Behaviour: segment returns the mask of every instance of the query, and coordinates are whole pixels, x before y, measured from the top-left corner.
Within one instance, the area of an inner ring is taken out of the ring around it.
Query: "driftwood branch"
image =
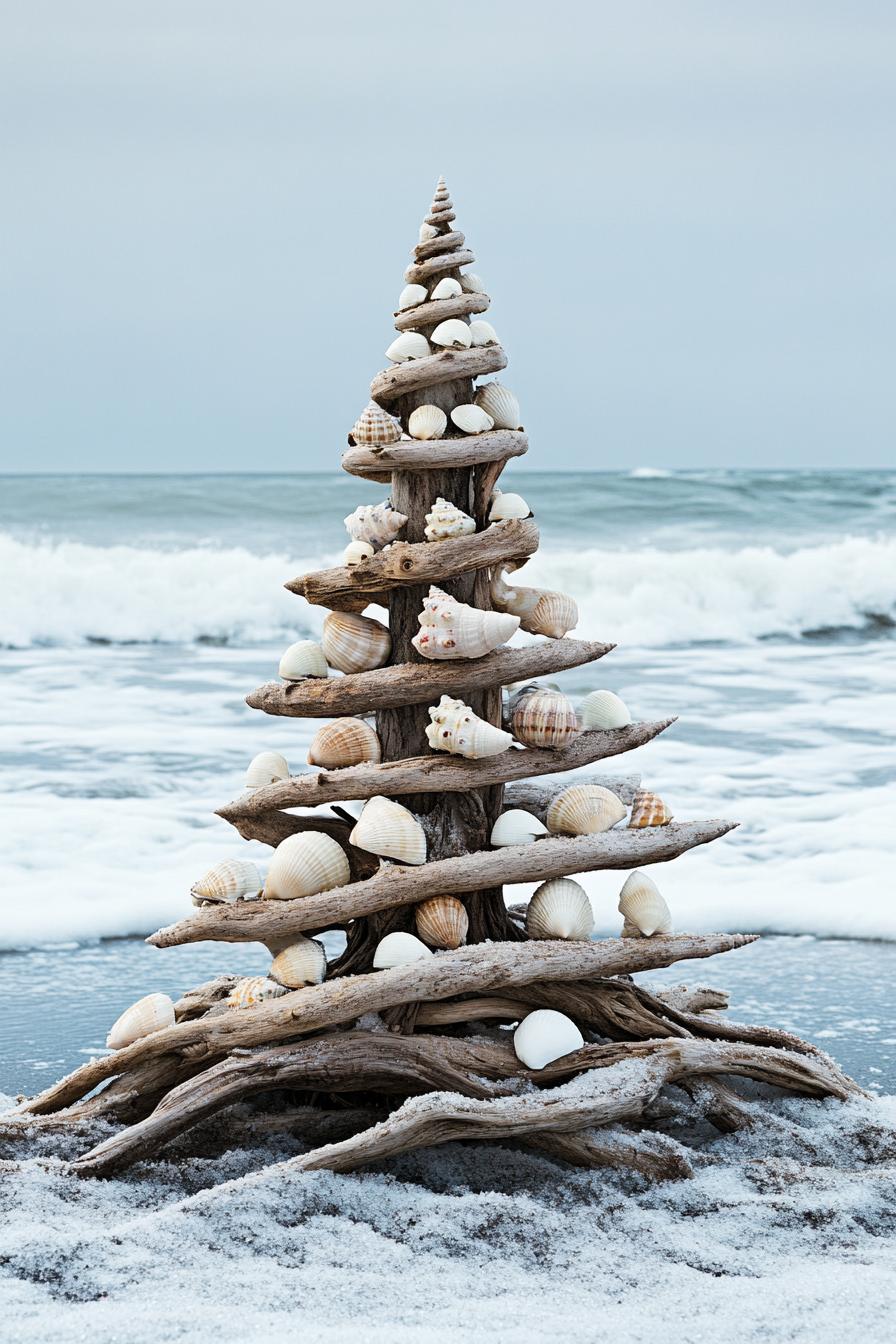
[[[535,815],[544,825],[549,807],[556,796],[570,785],[571,781],[557,781],[551,784],[539,785],[528,782],[513,783],[506,787],[504,795],[504,810],[521,809]],[[607,776],[598,774],[578,775],[573,782],[577,785],[598,785],[616,794],[627,807],[631,805],[641,782],[641,775],[617,776]]]
[[[449,271],[465,266],[473,264],[475,260],[474,254],[469,249],[458,249],[447,254],[429,258],[417,264],[411,264],[405,271],[405,284],[425,284],[432,279]]]
[[[410,393],[440,384],[500,371],[507,366],[507,355],[499,345],[447,351],[398,364],[377,374],[371,383],[370,394],[375,402],[388,404]]]
[[[528,448],[528,438],[522,430],[493,430],[478,435],[427,441],[403,441],[389,446],[353,446],[342,454],[342,469],[358,476],[383,482],[391,482],[392,471],[442,471],[446,469],[469,468],[486,463],[502,464],[511,458],[524,455]]]
[[[400,331],[415,330],[450,319],[487,311],[490,305],[488,296],[481,294],[469,294],[465,293],[455,297],[427,302],[395,314],[394,326]]]
[[[415,246],[414,251],[414,257],[418,262],[435,255],[454,249],[461,248],[465,241],[464,235],[459,231],[452,231],[426,240]]]
[[[652,1181],[680,1180],[693,1178],[694,1171],[687,1148],[665,1134],[634,1134],[619,1130],[608,1131],[590,1128],[568,1133],[539,1131],[525,1136],[526,1144],[580,1167],[590,1168],[611,1167],[628,1169]]]

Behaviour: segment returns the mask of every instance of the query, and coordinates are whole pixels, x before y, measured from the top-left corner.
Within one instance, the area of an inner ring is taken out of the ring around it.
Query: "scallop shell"
[[[297,680],[307,677],[327,678],[328,672],[326,659],[319,644],[310,640],[302,640],[292,645],[286,650],[279,663],[279,676],[285,680]]]
[[[667,825],[673,819],[673,815],[665,803],[655,794],[641,788],[635,795],[629,822],[629,828],[638,828]]]
[[[549,834],[547,829],[536,816],[521,809],[512,809],[503,813],[494,824],[490,838],[490,844],[495,847],[512,846],[534,842],[537,836]]]
[[[415,917],[417,931],[421,939],[428,945],[442,949],[456,949],[464,943],[468,932],[469,920],[467,912],[462,902],[454,896],[439,896],[426,901],[416,906]]]
[[[375,553],[373,545],[365,541],[353,540],[345,549],[343,556],[345,566],[354,566],[372,557]]]
[[[546,820],[549,831],[553,834],[566,834],[577,835],[602,833],[608,830],[626,815],[627,809],[617,795],[599,785],[577,785],[566,789],[553,800],[548,810]]]
[[[463,291],[460,283],[455,279],[448,277],[443,277],[436,285],[429,296],[431,300],[441,300],[459,296]]]
[[[345,673],[353,673],[378,668],[386,664],[391,650],[391,639],[388,629],[377,620],[353,613],[330,612],[324,621],[321,645],[330,666]]]
[[[607,690],[595,690],[590,693],[579,706],[578,715],[583,729],[592,730],[602,730],[626,727],[631,724],[632,718],[626,706],[618,696]]]
[[[386,969],[405,965],[431,957],[433,953],[422,941],[411,934],[403,932],[393,932],[382,939],[374,952],[373,963],[374,969]]]
[[[350,869],[346,853],[336,841],[322,832],[306,831],[287,836],[276,849],[270,861],[266,877],[264,897],[270,900],[291,900],[317,894],[347,884],[350,880]]]
[[[378,763],[382,760],[381,746],[376,732],[363,720],[351,717],[343,717],[323,726],[316,733],[307,756],[307,764],[330,770],[351,767],[365,762]]]
[[[438,236],[439,230],[434,226],[424,222],[420,227],[419,234],[419,242],[422,243],[429,241]]]
[[[264,885],[257,868],[254,863],[245,860],[227,859],[219,862],[191,886],[191,893],[197,903],[204,901],[219,903],[234,903],[247,895],[260,893]]]
[[[555,1010],[540,1009],[528,1014],[516,1029],[513,1039],[514,1050],[519,1060],[531,1070],[540,1070],[554,1061],[583,1047],[584,1041],[580,1031],[569,1017]]]
[[[409,284],[403,290],[400,296],[398,306],[398,311],[403,311],[426,302],[428,297],[427,291],[424,286],[417,284]]]
[[[483,347],[501,344],[492,325],[484,320],[476,320],[471,323],[469,328],[472,348]]]
[[[521,742],[528,746],[558,750],[566,748],[580,733],[574,705],[559,691],[539,687],[517,699],[512,714],[512,725],[514,736]]]
[[[655,934],[668,935],[672,933],[671,912],[653,881],[643,872],[636,870],[629,875],[621,890],[618,907],[625,919],[622,937],[651,936]]]
[[[562,638],[569,630],[574,629],[578,621],[578,606],[571,597],[557,591],[523,587],[514,583],[512,588],[507,582],[503,571],[500,567],[492,571],[490,585],[492,605],[495,609],[517,616],[524,631],[535,634],[541,634],[554,639]]]
[[[173,1002],[169,996],[161,993],[153,993],[141,999],[129,1007],[117,1020],[112,1027],[107,1038],[107,1049],[120,1050],[140,1039],[153,1033],[175,1025],[175,1012]]]
[[[358,820],[349,837],[350,843],[368,852],[408,864],[417,865],[425,863],[427,848],[425,834],[420,824],[410,811],[401,805],[385,798],[377,796],[367,801]]]
[[[516,430],[520,428],[520,416],[518,400],[510,390],[496,380],[478,387],[474,401],[487,412],[493,420],[496,428]]]
[[[542,883],[533,894],[526,911],[525,930],[530,937],[539,939],[588,940],[594,926],[594,920],[591,904],[585,891],[577,882],[567,878],[556,878]]]
[[[469,348],[471,344],[470,326],[466,323],[459,319],[449,319],[439,324],[431,334],[430,338],[433,344],[446,348],[463,349]]]
[[[429,343],[422,334],[415,332],[404,332],[389,346],[386,352],[386,357],[394,363],[400,363],[427,357],[432,353]]]
[[[467,403],[454,408],[451,412],[450,418],[455,425],[465,433],[474,434],[485,432],[493,428],[493,419],[487,413],[478,406],[471,403]]]
[[[400,440],[402,433],[400,422],[388,413],[374,401],[370,401],[352,428],[349,435],[350,442],[360,445],[388,445]]]
[[[234,985],[227,998],[226,1002],[232,1007],[243,1009],[252,1007],[264,1002],[284,995],[289,992],[287,988],[264,976],[244,977]]]
[[[425,657],[432,660],[444,660],[481,657],[497,648],[512,636],[519,626],[519,619],[511,615],[491,611],[487,612],[458,602],[433,585],[418,618],[422,630],[410,642]]]
[[[411,437],[420,440],[440,439],[447,426],[447,416],[439,407],[427,404],[416,408],[408,418],[408,431]]]
[[[327,958],[323,945],[318,941],[297,935],[297,941],[279,953],[272,963],[269,973],[269,978],[279,985],[292,989],[322,983],[325,977],[327,968]]]
[[[497,490],[493,496],[489,513],[489,521],[500,521],[510,519],[524,519],[531,516],[532,512],[525,500],[519,495],[511,492],[503,493]]]
[[[423,533],[427,541],[437,541],[449,538],[467,535],[475,532],[476,524],[474,519],[443,498],[438,497],[426,517],[427,525]]]
[[[432,706],[428,710],[432,723],[425,729],[428,742],[434,749],[474,759],[500,754],[511,747],[513,739],[510,734],[480,718],[461,700],[455,700],[444,694],[438,707]]]
[[[259,754],[251,761],[246,773],[245,786],[246,790],[254,790],[289,778],[289,771],[287,763],[283,756],[275,752],[267,751]]]
[[[361,505],[343,520],[346,528],[353,541],[365,541],[378,550],[392,543],[408,520],[406,516],[392,508],[391,500],[375,505]]]
[[[462,291],[466,293],[485,293],[484,284],[478,275],[469,272],[460,275],[460,282]]]

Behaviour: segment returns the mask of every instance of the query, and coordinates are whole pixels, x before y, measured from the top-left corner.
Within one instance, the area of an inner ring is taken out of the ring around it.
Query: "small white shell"
[[[373,545],[366,541],[354,540],[344,549],[343,558],[345,566],[354,566],[373,556],[375,552]]]
[[[430,300],[439,300],[451,298],[461,295],[462,291],[461,283],[454,279],[449,277],[445,277],[436,284],[430,296]]]
[[[548,810],[546,820],[549,831],[553,834],[581,835],[602,833],[610,829],[626,815],[627,809],[616,794],[599,785],[577,785],[566,789],[553,800]]]
[[[437,541],[472,534],[476,529],[475,520],[447,500],[438,497],[426,517],[427,526],[424,531],[426,541]]]
[[[509,519],[524,519],[530,517],[532,512],[527,503],[519,494],[496,492],[492,501],[489,513],[489,521],[499,521]]]
[[[567,878],[556,878],[542,883],[533,894],[526,911],[525,928],[531,938],[541,939],[588,940],[594,926],[592,907],[585,890],[576,882]]]
[[[515,430],[520,428],[520,416],[518,400],[510,390],[496,380],[478,387],[475,397],[476,404],[483,408],[492,418],[496,427]]]
[[[204,901],[219,903],[234,903],[247,895],[260,893],[264,885],[255,864],[249,861],[236,859],[226,859],[218,863],[193,884],[191,891],[195,903],[200,904]]]
[[[264,894],[266,899],[291,900],[313,895],[347,884],[350,879],[350,867],[344,850],[333,838],[321,832],[307,831],[287,836],[274,851],[267,871]]]
[[[348,768],[365,762],[376,763],[381,762],[381,745],[375,730],[364,721],[355,717],[342,717],[324,725],[316,732],[307,756],[307,764],[329,770]]]
[[[286,650],[279,663],[279,676],[285,680],[297,680],[307,677],[327,678],[328,673],[326,659],[320,645],[310,640],[302,640],[293,644]]]
[[[289,778],[289,769],[285,758],[279,753],[268,751],[259,754],[251,761],[246,773],[245,786],[246,790],[255,790]]]
[[[443,694],[439,706],[431,706],[428,711],[432,721],[425,731],[430,746],[436,750],[445,751],[471,759],[476,759],[499,754],[509,749],[513,740],[512,735],[480,718],[461,700],[455,700]]]
[[[273,962],[269,972],[269,978],[275,982],[290,989],[322,983],[325,977],[327,968],[327,958],[323,945],[315,940],[296,935],[296,942],[280,952]]]
[[[393,932],[382,939],[374,952],[373,963],[374,969],[386,969],[405,965],[432,957],[434,953],[421,940],[411,934],[403,932]]]
[[[375,401],[370,401],[350,431],[349,438],[357,445],[386,445],[400,441],[402,432],[400,422],[381,407]]]
[[[324,620],[321,645],[330,666],[347,674],[379,668],[385,664],[391,651],[391,639],[388,629],[379,621],[354,613],[330,612]]]
[[[649,937],[655,934],[668,935],[672,933],[671,915],[668,906],[650,876],[636,869],[629,876],[621,889],[618,908],[625,920],[622,937],[640,936]]]
[[[433,585],[418,618],[422,630],[410,642],[425,657],[432,660],[447,660],[465,658],[479,658],[496,649],[513,635],[519,627],[519,618],[508,614],[478,609],[457,601]]]
[[[429,404],[418,406],[410,415],[408,421],[408,432],[412,437],[419,440],[426,440],[439,439],[445,431],[447,424],[447,416],[439,407]]]
[[[469,272],[461,274],[460,281],[462,291],[466,293],[485,293],[484,284],[478,275]]]
[[[390,499],[379,504],[360,506],[343,520],[346,528],[353,541],[366,541],[377,550],[382,549],[396,539],[399,532],[409,519],[393,508]]]
[[[264,976],[241,978],[231,989],[226,1001],[230,1006],[243,1009],[253,1007],[261,1003],[284,995],[289,992],[287,988]]]
[[[428,296],[426,288],[418,284],[409,284],[403,290],[400,296],[398,306],[398,311],[403,311],[423,303],[427,300]]]
[[[474,434],[485,432],[493,428],[493,420],[486,412],[479,407],[471,403],[467,403],[454,408],[451,412],[451,419],[454,424],[465,433]]]
[[[550,1063],[581,1048],[585,1044],[582,1035],[570,1018],[556,1010],[540,1009],[527,1015],[516,1030],[513,1039],[514,1051],[522,1063],[532,1070],[541,1070]]]
[[[532,814],[520,809],[512,809],[503,813],[494,824],[490,838],[490,844],[495,847],[511,846],[534,842],[537,836],[548,834],[547,828]]]
[[[140,1039],[155,1032],[175,1025],[175,1014],[173,1001],[166,994],[154,993],[141,999],[131,1006],[117,1019],[107,1037],[107,1049],[120,1050]]]
[[[588,730],[602,730],[626,727],[632,723],[631,715],[622,700],[612,692],[605,690],[595,690],[590,693],[579,706],[578,717],[583,729]]]
[[[471,323],[469,328],[472,347],[483,347],[500,344],[498,337],[492,325],[484,320],[476,320]]]
[[[406,807],[378,795],[366,802],[359,819],[348,838],[350,843],[373,854],[414,865],[425,863],[427,850],[425,833],[419,822]]]
[[[439,230],[434,226],[424,222],[420,227],[419,234],[419,242],[423,243],[432,239],[438,236]]]
[[[428,341],[422,334],[414,332],[404,332],[388,348],[385,356],[395,364],[428,357],[432,352]]]
[[[430,338],[433,344],[443,347],[458,349],[470,348],[471,342],[470,326],[459,319],[448,319],[438,325],[432,333]]]

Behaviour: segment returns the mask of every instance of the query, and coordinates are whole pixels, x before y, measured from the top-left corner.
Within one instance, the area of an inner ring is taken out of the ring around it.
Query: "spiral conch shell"
[[[514,736],[521,742],[528,746],[553,750],[560,750],[571,744],[580,733],[574,705],[561,692],[537,686],[523,692],[515,701],[512,714],[512,725]]]
[[[255,864],[249,861],[236,859],[227,859],[219,862],[190,887],[194,904],[199,905],[205,902],[220,903],[234,903],[246,896],[260,893],[264,885]]]
[[[289,769],[285,758],[277,752],[262,752],[251,761],[246,773],[245,786],[246,790],[254,790],[289,778]]]
[[[463,903],[454,896],[439,896],[426,901],[416,906],[415,917],[417,931],[423,941],[430,946],[442,949],[456,949],[464,943],[469,928],[469,918]]]
[[[637,869],[629,875],[621,890],[618,908],[625,918],[621,937],[649,937],[655,934],[668,935],[672,933],[671,913],[665,901],[651,878]]]
[[[520,809],[510,809],[502,814],[494,824],[490,837],[490,844],[495,847],[512,846],[534,842],[537,836],[549,834],[547,829],[536,816]]]
[[[322,983],[325,977],[327,968],[327,957],[323,946],[319,941],[296,935],[296,942],[279,953],[272,963],[269,973],[269,978],[279,985],[292,989]]]
[[[584,730],[603,730],[621,728],[630,725],[632,721],[631,714],[621,699],[612,692],[605,690],[596,690],[591,692],[579,706],[578,717]]]
[[[493,420],[496,428],[516,430],[520,428],[520,414],[518,400],[512,392],[497,381],[493,381],[478,388],[475,397],[475,403],[483,409]]]
[[[330,770],[346,768],[366,762],[378,763],[382,760],[381,744],[375,731],[363,720],[351,717],[343,717],[321,727],[315,735],[307,756],[308,764]]]
[[[353,540],[347,546],[343,554],[343,563],[349,567],[357,565],[370,558],[375,554],[375,549],[369,542]]]
[[[487,612],[457,601],[433,585],[418,619],[422,630],[410,641],[424,657],[433,660],[443,660],[481,657],[496,649],[515,633],[520,623],[518,617],[493,611]]]
[[[287,836],[276,849],[270,861],[266,877],[264,895],[266,899],[291,900],[317,894],[347,884],[350,879],[350,868],[346,854],[337,841],[322,832],[306,831]]]
[[[393,932],[382,939],[375,950],[373,960],[374,969],[388,969],[427,959],[433,955],[431,949],[413,935],[405,932]]]
[[[388,629],[379,621],[353,613],[330,612],[324,621],[321,644],[329,665],[347,674],[379,668],[385,664],[391,651],[391,639]]]
[[[243,1009],[253,1007],[261,1003],[284,995],[289,992],[287,988],[271,979],[261,976],[242,978],[234,985],[227,998],[227,1002],[230,1006]]]
[[[326,659],[320,645],[310,640],[302,640],[292,645],[286,650],[279,663],[279,676],[284,680],[298,680],[308,677],[326,678],[328,674]]]
[[[469,329],[471,340],[471,346],[475,348],[501,344],[493,326],[485,320],[478,320],[471,323]]]
[[[377,550],[382,549],[393,542],[402,528],[408,521],[407,517],[394,509],[389,500],[377,505],[362,505],[344,519],[344,524],[353,540],[367,542]]]
[[[107,1038],[107,1049],[120,1050],[150,1034],[175,1025],[175,1012],[173,1002],[169,996],[161,993],[153,993],[132,1004],[117,1020],[112,1027]]]
[[[446,751],[472,759],[500,754],[510,748],[513,740],[512,735],[480,718],[461,700],[455,700],[443,694],[439,706],[429,707],[429,713],[432,721],[425,731],[430,746],[437,750]]]
[[[398,311],[404,311],[412,307],[417,306],[425,302],[428,297],[427,291],[424,286],[417,284],[409,284],[403,289],[399,299],[398,307]]]
[[[443,277],[436,285],[429,296],[431,300],[441,300],[459,296],[463,291],[460,283],[455,279],[448,277]]]
[[[556,878],[542,883],[533,894],[526,911],[525,928],[531,938],[541,939],[588,940],[594,926],[592,907],[585,890],[576,882],[567,878]]]
[[[472,403],[466,403],[453,408],[450,418],[457,428],[468,434],[476,434],[486,432],[492,429],[494,423],[492,417],[478,406]]]
[[[560,639],[578,623],[578,606],[571,597],[558,591],[524,587],[519,585],[509,586],[505,580],[504,572],[500,567],[492,571],[490,586],[492,604],[498,610],[519,617],[521,628],[528,633],[544,635],[553,639]]]
[[[463,293],[475,293],[480,294],[485,292],[484,284],[479,276],[473,273],[468,272],[460,275],[460,282]]]
[[[432,352],[429,342],[422,334],[415,332],[404,332],[389,346],[385,356],[395,364],[428,357]]]
[[[412,438],[419,440],[435,440],[441,437],[447,426],[447,416],[438,406],[426,404],[416,408],[410,415],[408,419],[408,431]]]
[[[437,541],[467,535],[475,532],[476,528],[475,520],[444,498],[438,497],[426,517],[426,526],[424,534],[427,541]]]
[[[419,822],[406,807],[378,795],[367,801],[358,820],[349,837],[349,843],[368,852],[407,864],[418,865],[426,862],[426,836]]]
[[[641,788],[635,795],[629,822],[629,828],[638,828],[667,825],[673,818],[672,812],[662,800],[655,794]]]
[[[522,1063],[532,1070],[540,1070],[554,1061],[583,1047],[584,1041],[580,1031],[566,1015],[552,1009],[540,1009],[528,1014],[516,1029],[513,1039],[514,1051]]]
[[[576,785],[564,790],[552,802],[548,810],[546,820],[549,831],[553,834],[581,835],[602,833],[610,829],[626,815],[627,809],[617,795],[599,785]]]
[[[401,423],[388,413],[374,401],[370,401],[367,406],[349,432],[349,442],[360,445],[375,445],[382,446],[394,443],[400,440],[402,434]]]

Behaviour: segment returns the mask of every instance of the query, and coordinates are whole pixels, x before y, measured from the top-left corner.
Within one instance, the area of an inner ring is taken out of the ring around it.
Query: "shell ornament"
[[[377,505],[362,505],[344,519],[344,524],[353,541],[367,542],[377,550],[381,550],[396,540],[398,534],[407,522],[407,516],[393,509],[391,501],[387,500]]]
[[[588,940],[594,926],[592,907],[585,890],[578,883],[568,878],[555,878],[542,883],[533,894],[526,911],[525,928],[530,937],[536,939]]]
[[[428,295],[425,287],[418,284],[409,284],[403,289],[399,298],[398,311],[400,312],[419,305],[426,302]]]
[[[494,424],[493,418],[477,405],[470,403],[466,403],[453,408],[450,417],[454,425],[463,432],[467,434],[476,434],[486,432],[492,429]]]
[[[386,446],[399,441],[402,435],[401,423],[389,414],[374,401],[370,401],[365,409],[350,430],[348,440],[350,445]]]
[[[295,681],[309,677],[327,678],[328,674],[326,658],[320,645],[310,640],[302,640],[290,646],[283,655],[279,664],[279,676],[284,680]]]
[[[673,818],[672,812],[662,800],[655,794],[641,788],[635,795],[629,822],[629,828],[637,828],[669,825]]]
[[[621,728],[630,725],[632,721],[631,715],[622,700],[612,692],[607,690],[595,690],[590,693],[579,706],[578,714],[581,725],[586,730],[604,730]]]
[[[455,349],[465,349],[471,346],[471,327],[460,319],[448,319],[438,325],[433,331],[430,338],[433,344],[441,347]]]
[[[323,946],[319,941],[296,935],[296,941],[277,955],[273,962],[269,972],[269,978],[277,984],[289,989],[322,983],[325,977],[327,968],[327,957]]]
[[[512,735],[480,718],[462,701],[443,695],[439,705],[430,707],[429,714],[432,721],[425,731],[430,746],[436,750],[445,751],[472,759],[496,755],[508,750],[512,744]]]
[[[336,840],[321,832],[306,831],[287,836],[276,849],[269,863],[264,890],[264,899],[291,900],[313,895],[347,884],[350,879],[350,868],[345,852]]]
[[[443,435],[448,423],[446,413],[435,405],[425,404],[416,408],[410,415],[408,419],[408,431],[411,437],[418,440],[437,440]]]
[[[502,492],[496,488],[492,493],[490,500],[489,521],[493,522],[514,519],[525,519],[532,516],[532,511],[523,497],[512,492]]]
[[[434,287],[429,297],[433,301],[453,298],[461,295],[463,291],[460,283],[455,279],[448,277],[444,277]]]
[[[438,497],[427,516],[424,534],[426,541],[437,541],[472,534],[476,529],[475,520],[444,498]]]
[[[540,1070],[560,1058],[582,1048],[584,1041],[580,1031],[566,1015],[551,1009],[539,1009],[527,1015],[516,1030],[513,1039],[514,1051],[522,1063],[532,1070]]]
[[[264,886],[256,865],[248,860],[226,859],[218,863],[190,888],[194,904],[199,905],[206,903],[234,903],[247,896],[260,894]]]
[[[175,1025],[175,1013],[173,1001],[165,994],[155,993],[142,998],[126,1010],[115,1022],[107,1037],[107,1049],[120,1050],[150,1034]]]
[[[343,554],[343,562],[345,566],[351,567],[362,563],[373,556],[375,552],[374,546],[366,541],[353,540],[347,545]]]
[[[469,328],[472,348],[477,348],[500,344],[496,331],[490,323],[484,320],[472,321]],[[490,414],[486,407],[482,407]]]
[[[517,740],[528,746],[552,750],[562,750],[573,742],[580,734],[575,708],[567,697],[558,691],[537,686],[521,693],[514,702],[511,719],[513,733]]]
[[[460,275],[460,283],[462,291],[466,293],[484,294],[485,290],[483,282],[479,276],[473,273],[469,272]]]
[[[430,899],[416,906],[415,917],[417,931],[421,939],[428,945],[435,948],[452,950],[461,946],[465,941],[469,925],[468,914],[462,902],[454,896],[438,896]]]
[[[495,381],[483,385],[476,392],[475,401],[494,421],[495,428],[515,430],[521,428],[519,406],[517,398],[509,389]]]
[[[307,758],[307,764],[329,770],[347,768],[364,763],[380,763],[382,755],[380,742],[375,731],[363,720],[351,717],[343,717],[321,727],[312,741]]]
[[[627,809],[618,796],[600,785],[577,785],[566,789],[553,800],[548,810],[546,820],[549,831],[553,834],[581,835],[604,833],[626,816]]]
[[[430,948],[414,935],[403,932],[393,932],[382,939],[375,950],[373,958],[373,969],[388,969],[405,965],[430,958],[433,954]]]
[[[289,992],[288,988],[266,977],[257,976],[240,979],[229,993],[226,1002],[232,1007],[241,1009],[254,1007],[264,1002],[284,995]]]
[[[324,620],[321,645],[330,666],[347,674],[376,669],[384,665],[387,661],[391,651],[391,639],[388,629],[378,620],[353,613],[330,612]]]
[[[394,363],[401,363],[428,357],[432,352],[429,342],[422,334],[415,332],[403,332],[386,350],[386,357]]]
[[[494,824],[490,838],[490,844],[495,847],[502,847],[533,843],[538,836],[549,834],[547,828],[536,816],[520,809],[512,809],[503,813]]]
[[[245,780],[245,789],[254,790],[285,780],[289,778],[289,769],[285,758],[277,752],[262,752],[252,760],[247,770]]]
[[[520,623],[518,617],[493,611],[487,612],[457,601],[433,585],[418,619],[422,628],[411,642],[421,655],[431,660],[450,660],[482,657],[498,648],[516,632]]]
[[[348,838],[350,843],[365,851],[403,863],[417,865],[425,863],[427,851],[426,836],[419,822],[406,807],[378,795],[366,802],[359,819]]]
[[[618,909],[625,919],[621,937],[650,937],[656,934],[669,935],[673,932],[669,908],[652,879],[637,869],[629,875],[620,892]]]
[[[524,631],[554,639],[561,638],[578,624],[578,607],[572,598],[558,591],[524,587],[515,585],[511,588],[505,581],[503,571],[500,567],[492,572],[490,587],[492,603],[496,609],[517,616]]]

